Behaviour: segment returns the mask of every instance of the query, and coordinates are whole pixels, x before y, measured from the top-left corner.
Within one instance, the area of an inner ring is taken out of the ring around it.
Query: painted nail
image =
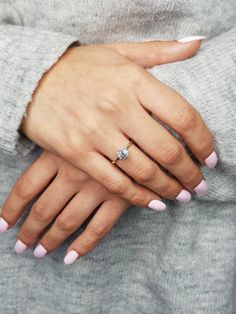
[[[27,250],[28,246],[20,240],[18,239],[15,244],[15,247],[14,248],[16,253],[19,254],[25,252]]]
[[[205,164],[210,168],[214,168],[216,165],[218,161],[218,158],[216,153],[215,152],[214,150],[205,160]]]
[[[5,232],[6,231],[7,231],[9,225],[8,224],[1,216],[0,221],[0,234]]]
[[[34,252],[34,256],[37,258],[42,258],[47,254],[47,250],[40,244],[35,248]]]
[[[176,200],[177,200],[182,203],[186,203],[185,204],[190,202],[191,198],[191,193],[188,191],[184,189],[183,189],[176,198]]]
[[[166,204],[161,201],[157,200],[152,200],[148,205],[149,208],[156,211],[162,211],[166,209]]]
[[[177,40],[178,42],[183,43],[194,41],[201,40],[207,38],[204,36],[187,36],[189,37],[185,37]]]
[[[65,256],[64,261],[64,263],[68,265],[74,263],[79,257],[79,255],[76,251],[72,250]]]
[[[196,187],[195,187],[194,191],[199,195],[205,195],[208,191],[208,186],[205,180],[202,180],[198,186]]]

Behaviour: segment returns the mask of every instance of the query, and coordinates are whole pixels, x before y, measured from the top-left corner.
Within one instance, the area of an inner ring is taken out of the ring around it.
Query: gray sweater
[[[28,103],[41,77],[58,59],[71,44],[79,40],[81,44],[89,44],[178,38],[189,35],[204,35],[208,38],[196,56],[188,60],[152,68],[150,72],[156,77],[179,92],[200,112],[213,134],[220,160],[216,170],[201,168],[209,185],[209,194],[203,197],[195,196],[190,204],[184,205],[168,202],[168,211],[158,213],[142,208],[130,207],[106,239],[96,250],[69,267],[63,264],[64,253],[69,244],[81,230],[68,240],[55,252],[40,261],[34,258],[31,250],[17,257],[12,248],[21,222],[14,228],[0,237],[0,313],[11,314],[101,313],[124,314],[128,313],[169,314],[230,314],[236,312],[236,306],[233,302],[236,293],[236,168],[236,0],[192,0],[187,1],[173,0],[66,0],[0,0],[0,199],[2,203],[18,176],[42,151],[19,133],[18,129]]]

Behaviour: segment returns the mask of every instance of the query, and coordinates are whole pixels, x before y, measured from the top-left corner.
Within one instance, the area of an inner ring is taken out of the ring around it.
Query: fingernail
[[[9,225],[8,224],[1,216],[0,221],[0,234],[5,232],[6,231],[7,231]]]
[[[166,204],[161,201],[157,200],[152,200],[148,205],[149,208],[156,211],[162,211],[166,209]]]
[[[42,258],[47,254],[47,250],[40,244],[35,248],[34,252],[34,256],[37,258]]]
[[[176,200],[177,200],[182,203],[186,203],[185,204],[190,202],[191,198],[191,193],[188,191],[184,189],[183,189],[176,198]]]
[[[65,256],[64,261],[64,263],[68,265],[74,263],[79,257],[79,255],[76,251],[72,250]]]
[[[205,164],[210,168],[214,168],[216,165],[218,161],[218,159],[217,155],[215,151],[213,151],[205,160]]]
[[[208,191],[208,186],[205,180],[202,180],[198,186],[196,187],[195,187],[194,191],[199,195],[205,195]]]
[[[177,40],[178,42],[183,43],[194,41],[201,40],[207,38],[204,36],[187,36],[189,37],[185,37]]]
[[[18,239],[15,244],[15,247],[14,248],[16,253],[19,254],[25,252],[27,250],[28,246],[20,240]]]

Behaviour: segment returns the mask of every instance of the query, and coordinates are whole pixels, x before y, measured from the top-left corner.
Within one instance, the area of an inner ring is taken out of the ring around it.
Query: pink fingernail
[[[34,256],[37,258],[42,258],[47,254],[47,250],[40,244],[35,248],[34,252]]]
[[[205,164],[210,168],[214,168],[216,165],[218,161],[218,159],[217,155],[215,151],[213,151],[205,160]]]
[[[19,254],[25,252],[27,250],[28,246],[19,239],[18,239],[15,244],[15,247],[14,248],[16,253]]]
[[[9,225],[8,224],[1,216],[0,221],[0,234],[5,232],[6,231],[7,231]]]
[[[64,263],[68,265],[74,263],[79,257],[79,255],[76,251],[72,250],[65,256],[64,261]]]
[[[208,186],[205,180],[202,180],[198,186],[196,187],[195,187],[194,191],[199,195],[205,195],[208,191]]]
[[[176,198],[176,200],[177,200],[182,203],[186,203],[185,204],[190,202],[191,198],[191,193],[188,191],[184,189],[183,189]]]
[[[188,36],[177,40],[178,42],[183,43],[194,41],[201,40],[207,38],[204,36]]]
[[[166,204],[161,201],[157,200],[152,200],[148,205],[149,208],[156,211],[162,211],[166,209]]]

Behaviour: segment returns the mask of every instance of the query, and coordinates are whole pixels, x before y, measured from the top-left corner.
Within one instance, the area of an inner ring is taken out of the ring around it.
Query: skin
[[[200,41],[191,43],[163,42],[153,42],[137,44],[124,44],[76,47],[70,48],[42,79],[34,94],[33,99],[28,108],[28,113],[22,124],[22,132],[34,142],[46,150],[54,153],[85,172],[112,193],[126,200],[130,203],[146,207],[152,200],[159,200],[161,196],[166,198],[173,199],[185,188],[191,191],[204,179],[197,166],[189,156],[180,142],[175,138],[158,122],[151,117],[150,113],[154,114],[163,122],[179,133],[201,164],[214,150],[212,136],[199,114],[191,105],[177,93],[157,80],[147,72],[145,68],[155,65],[176,60],[181,60],[194,54],[200,46]],[[131,137],[135,142],[129,149],[130,156],[126,161],[120,160],[114,165],[110,162],[116,158],[116,152],[118,148],[126,146]],[[165,171],[169,172],[172,176],[168,175]]]
[[[54,250],[82,225],[89,216],[97,209],[95,214],[88,224],[85,230],[70,246],[67,252],[74,250],[82,256],[93,250],[108,233],[129,205],[126,201],[112,194],[90,177],[84,172],[74,167],[59,157],[51,153],[44,152],[34,164],[29,167],[23,175],[19,178],[8,197],[3,205],[1,216],[9,223],[9,228],[12,228],[34,197],[41,193],[41,195],[32,207],[27,218],[21,227],[17,237],[29,248],[41,237],[39,243],[49,252]],[[48,231],[44,230],[53,222]]]
[[[81,65],[80,76],[89,76],[90,67],[98,67],[96,77],[98,83],[94,82],[95,96],[101,87],[98,78],[105,73],[104,80],[112,90],[106,77],[107,71],[102,61],[106,56],[112,65],[110,70],[116,70],[120,75],[119,80],[129,78],[126,74],[126,68],[130,76],[129,68],[130,64],[141,73],[145,77],[138,77],[145,86],[140,86],[135,73],[134,80],[139,89],[140,94],[136,97],[142,98],[142,103],[152,103],[159,108],[158,113],[155,108],[143,107],[139,104],[133,105],[131,101],[127,101],[131,109],[126,105],[125,110],[134,114],[141,119],[147,119],[146,129],[142,127],[142,131],[149,140],[146,146],[147,150],[150,142],[155,144],[156,138],[149,135],[154,131],[171,145],[181,145],[160,127],[152,129],[157,122],[151,119],[146,111],[151,111],[162,118],[163,122],[172,124],[172,118],[178,116],[173,110],[171,102],[182,108],[181,123],[183,130],[182,135],[203,164],[204,159],[213,149],[209,132],[197,113],[194,119],[195,128],[191,128],[191,123],[184,123],[185,109],[191,116],[193,111],[187,103],[177,94],[140,70],[155,65],[184,59],[193,55],[200,46],[200,42],[181,44],[174,42],[153,42],[138,44],[125,44],[89,47],[89,51],[83,52],[72,49],[66,54],[66,58],[52,76],[44,78],[35,94],[22,128],[25,133],[38,144],[60,155],[56,148],[75,149],[73,156],[61,150],[61,154],[69,159],[70,163],[56,155],[45,151],[41,156],[18,180],[3,205],[1,216],[8,222],[9,228],[13,227],[29,203],[39,194],[42,194],[34,204],[28,217],[21,228],[17,237],[29,248],[40,239],[39,244],[43,246],[48,253],[54,250],[70,235],[79,228],[84,221],[96,210],[95,214],[88,224],[85,230],[68,248],[67,253],[74,249],[81,257],[94,249],[108,233],[122,214],[129,207],[129,202],[114,194],[114,188],[111,192],[98,181],[103,179],[111,183],[110,178],[102,176],[101,156],[94,160],[94,169],[89,157],[92,153],[98,156],[99,144],[104,145],[109,141],[99,129],[89,132],[85,132],[91,127],[84,125],[75,108],[71,108],[67,93],[74,97],[70,98],[83,104],[83,89],[79,95],[75,93],[72,81],[79,78],[73,70],[81,56],[83,63],[88,64],[84,69]],[[133,193],[137,193],[137,197],[130,197],[134,204],[146,205],[149,200],[161,198],[155,192],[166,197],[173,198],[183,187],[179,182],[161,171],[151,153],[152,160],[137,147],[133,144],[131,153],[135,151],[125,163],[119,162],[117,166],[147,188],[133,182],[110,163],[105,163],[113,175],[122,175],[123,180],[127,180],[131,186],[131,194],[118,191],[121,196],[127,198]],[[114,115],[117,111],[117,103],[107,101],[97,108],[89,95],[88,108],[96,110],[96,115],[92,114],[90,123],[96,125],[97,114],[106,132],[116,130],[116,136],[111,136],[110,146],[114,142],[121,130],[121,125]],[[193,179],[197,182],[201,180],[201,173],[184,152],[180,159],[172,164],[188,173],[188,167],[184,168],[183,162],[187,163],[197,178]],[[210,145],[206,146],[205,153],[196,146],[196,142],[201,140],[201,136],[209,137]],[[91,168],[85,166],[87,173],[78,168],[78,160],[86,161]],[[160,105],[163,100],[172,114],[165,118],[166,110]],[[96,171],[97,182],[87,174]],[[85,117],[87,113],[86,108],[81,106],[81,116]],[[80,145],[86,149],[87,155],[77,150]],[[152,178],[151,172],[146,169],[153,169],[157,178]],[[113,124],[109,124],[109,119],[116,121],[118,128]],[[84,142],[84,133],[87,137],[87,143],[91,146],[86,146]],[[77,123],[81,128],[82,132],[78,133]],[[121,107],[117,112],[124,114]],[[138,136],[143,136],[137,128]],[[135,94],[131,83],[130,90]],[[107,188],[112,187],[104,181]],[[125,73],[119,73],[121,67]],[[88,83],[85,78],[85,90]],[[47,136],[43,138],[43,129]],[[52,223],[50,230],[45,230]],[[156,98],[161,102],[156,104]],[[60,88],[64,91],[60,95]],[[49,114],[50,121],[46,120]],[[53,124],[56,129],[50,128]],[[190,180],[187,185],[191,187]],[[144,87],[148,90],[146,94]],[[63,127],[59,128],[61,122]]]

